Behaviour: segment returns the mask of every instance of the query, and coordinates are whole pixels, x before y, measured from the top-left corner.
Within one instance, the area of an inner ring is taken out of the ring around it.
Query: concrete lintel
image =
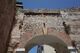
[[[78,53],[77,49],[76,48],[72,46],[68,46],[68,49],[70,53]]]
[[[25,48],[18,48],[16,49],[14,50],[16,51],[25,51]]]
[[[68,46],[68,49],[74,49],[76,48],[72,46]]]

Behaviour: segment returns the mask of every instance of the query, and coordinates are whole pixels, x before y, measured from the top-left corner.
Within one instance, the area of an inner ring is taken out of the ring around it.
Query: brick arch
[[[72,46],[72,41],[69,35],[64,32],[65,31],[59,32],[61,31],[55,31],[54,29],[50,28],[48,28],[48,35],[52,35],[57,37],[63,41],[68,45],[66,46]]]
[[[68,46],[72,46],[72,41],[69,35],[66,34],[62,32],[60,33],[59,34],[58,32],[57,37],[64,41],[67,45]]]
[[[71,40],[69,36],[70,35],[65,34],[67,33],[61,32],[55,32],[57,31],[53,32],[50,31],[48,34],[44,35],[43,34],[37,35],[33,35],[32,32],[27,32],[23,35],[22,36],[21,38],[19,47],[23,47],[27,44],[25,43],[29,43],[27,42],[33,38],[37,37],[38,36],[43,36],[41,35],[45,36],[49,36],[49,35],[53,37],[57,37],[56,38],[61,40],[62,41],[68,46],[72,46]]]
[[[56,49],[58,53],[64,53],[66,51],[68,53],[69,52],[67,48],[67,44],[62,40],[55,36],[51,35],[39,35],[37,36],[36,36],[27,41],[24,47],[25,47],[27,53],[28,53],[28,52],[33,46],[46,44],[51,46],[55,48]],[[60,50],[62,51],[59,51]]]

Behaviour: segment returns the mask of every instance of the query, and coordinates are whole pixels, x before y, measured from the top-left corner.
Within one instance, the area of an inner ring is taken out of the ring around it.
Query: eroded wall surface
[[[16,19],[17,21],[15,25],[14,26],[13,30],[11,34],[11,40],[10,45],[14,46],[13,47],[19,43],[18,46],[15,47],[24,47],[26,45],[27,41],[33,37],[40,35],[52,35],[56,36],[60,39],[63,40],[69,47],[71,45],[73,40],[75,41],[76,47],[77,45],[79,49],[80,45],[80,11],[68,11],[60,10],[60,15],[42,15],[44,14],[38,15],[34,15],[28,14],[30,15],[24,13],[28,13],[28,10],[19,10],[17,13]],[[64,22],[66,23],[64,24],[70,28],[66,28],[68,29],[68,33],[70,34],[66,34],[65,28],[66,29],[63,23]],[[36,11],[36,13],[40,13],[38,12]],[[55,11],[50,11],[53,12]]]

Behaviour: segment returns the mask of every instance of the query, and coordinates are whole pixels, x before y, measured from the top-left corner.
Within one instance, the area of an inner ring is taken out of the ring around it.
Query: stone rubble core
[[[77,47],[80,51],[80,9],[74,10],[47,10],[43,9],[39,10],[33,10],[23,9],[19,9],[17,12],[15,18],[16,16],[16,24],[15,24],[11,33],[11,38],[10,45],[16,48],[20,48],[24,46],[28,40],[29,39],[31,38],[29,37],[34,37],[40,35],[54,35],[52,34],[59,35],[56,37],[59,37],[63,40],[65,40],[63,41],[69,44],[70,42],[66,39],[68,38],[66,38],[67,36],[70,40],[70,37],[72,42],[74,40],[76,45],[76,49]],[[69,34],[67,34],[65,30],[66,28],[63,24],[64,21],[65,23],[65,25],[70,27],[66,29],[70,29],[68,30],[67,30]],[[62,36],[58,36],[61,34],[63,34]],[[10,46],[9,49],[12,49],[13,50]],[[45,22],[45,27],[44,25]],[[63,35],[66,35],[66,37],[65,36]],[[18,45],[16,44],[19,43]],[[14,46],[17,45],[16,47]],[[61,33],[59,34],[57,33]],[[27,38],[24,38],[25,37]],[[62,39],[63,38],[65,39]]]

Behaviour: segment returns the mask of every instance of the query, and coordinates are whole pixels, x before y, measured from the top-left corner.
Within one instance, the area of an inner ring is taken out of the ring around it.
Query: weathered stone
[[[43,11],[40,12],[36,11],[38,12],[34,11],[36,12],[32,11],[28,12],[28,10],[22,10],[24,9],[20,10],[19,10],[16,17],[17,21],[17,22],[14,27],[11,35],[12,37],[16,35],[16,36],[20,36],[19,42],[20,41],[19,47],[25,47],[25,46],[28,42],[30,40],[35,37],[43,35],[52,35],[60,39],[65,43],[66,43],[67,46],[71,46],[72,44],[72,40],[78,41],[79,43],[80,39],[79,40],[80,35],[79,37],[80,31],[80,23],[79,18],[80,20],[80,14],[79,16],[80,13],[75,12],[77,11],[73,12],[71,11],[67,11],[63,12],[65,11],[60,11],[55,13],[54,11],[50,12],[49,13],[50,9],[48,12],[42,13],[45,11],[41,12]],[[65,26],[64,27],[63,22],[65,22]],[[29,14],[31,13],[29,12],[35,12],[33,13]],[[19,25],[21,27],[19,30]],[[44,24],[45,22],[45,26],[44,28]],[[13,38],[16,39],[16,38],[17,37]],[[65,28],[68,27],[70,28]],[[53,14],[50,14],[51,13]],[[67,30],[68,29],[70,30]],[[68,31],[65,31],[66,30]]]

